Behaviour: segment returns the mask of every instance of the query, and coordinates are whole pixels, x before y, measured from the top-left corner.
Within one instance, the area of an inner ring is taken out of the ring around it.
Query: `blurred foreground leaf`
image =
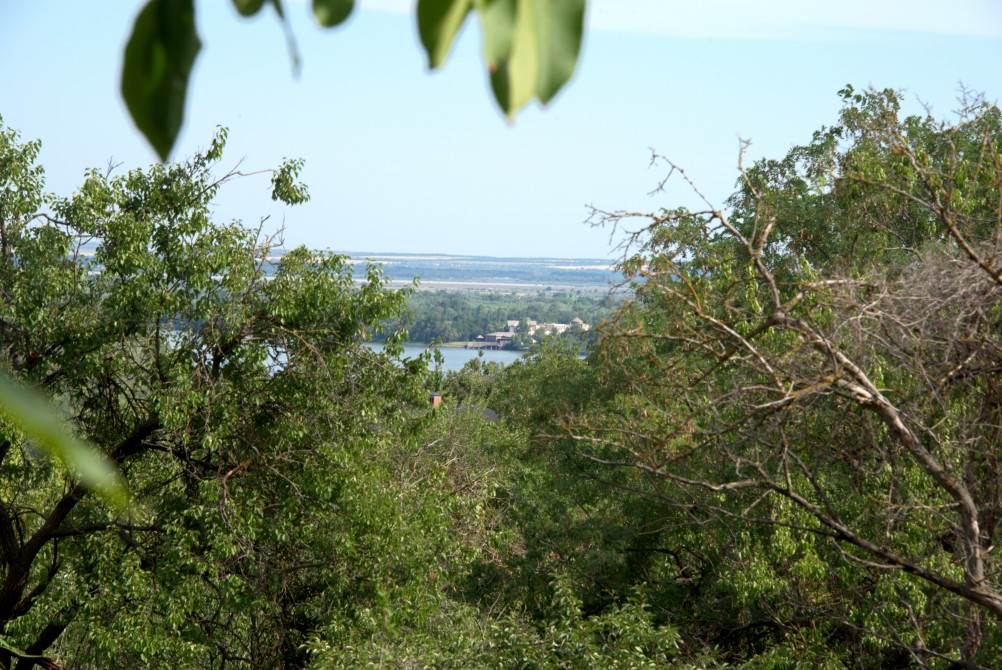
[[[496,101],[509,120],[518,110],[534,98],[547,104],[573,75],[581,45],[586,0],[420,0],[417,9],[419,32],[428,57],[429,66],[434,69],[443,64],[466,17],[475,8],[480,19],[484,44],[483,51]]]
[[[0,414],[30,437],[34,444],[48,455],[60,461],[79,476],[81,482],[107,504],[120,511],[126,509],[130,502],[130,494],[117,468],[95,448],[86,444],[71,434],[66,428],[63,420],[42,396],[10,379],[4,372],[0,371]]]
[[[446,60],[455,37],[469,12],[472,6],[471,0],[419,0],[416,10],[419,34],[427,55],[429,67],[433,69],[441,66]]]
[[[20,658],[29,659],[42,659],[46,657],[39,655],[29,654],[23,651],[9,642],[3,637],[0,637],[0,649],[7,651]]]
[[[150,0],[137,17],[125,51],[121,87],[122,96],[137,127],[149,141],[161,159],[166,161],[183,122],[185,100],[190,72],[201,46],[196,30],[192,0]],[[244,3],[246,12],[254,10],[253,3]]]
[[[496,101],[508,119],[535,97],[545,106],[574,74],[581,46],[586,0],[417,0],[416,13],[418,32],[431,69],[443,66],[461,27],[475,8],[479,17],[483,35],[483,55]],[[135,22],[125,50],[120,92],[136,125],[162,160],[167,161],[183,123],[185,101],[191,70],[202,45],[195,26],[194,0],[148,0]],[[312,15],[323,28],[342,25],[354,11],[355,0],[311,0]],[[292,31],[281,0],[270,0],[286,34],[295,73],[299,70],[299,57]],[[259,14],[266,0],[230,0],[238,13],[245,18]]]
[[[264,3],[264,0],[233,0],[233,4],[239,13],[243,16],[247,17],[255,15],[262,7]]]
[[[354,5],[354,0],[313,0],[312,5],[312,9],[317,22],[324,27],[333,27],[338,25],[345,21],[353,11]]]

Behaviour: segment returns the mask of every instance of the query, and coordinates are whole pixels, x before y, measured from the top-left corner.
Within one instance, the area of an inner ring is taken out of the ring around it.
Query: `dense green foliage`
[[[463,404],[481,400],[533,436],[519,459],[519,480],[508,490],[517,551],[502,570],[483,570],[478,587],[498,590],[540,627],[553,621],[545,595],[556,577],[590,620],[643,601],[644,622],[678,645],[662,658],[645,649],[647,663],[754,668],[995,668],[1002,662],[1002,569],[993,553],[1002,533],[1002,471],[999,467],[1002,351],[1002,206],[1002,118],[996,106],[965,100],[959,121],[950,125],[925,116],[900,118],[896,93],[846,91],[840,121],[782,159],[752,165],[727,211],[668,210],[655,217],[622,268],[634,281],[635,297],[604,330],[595,355],[585,363],[552,347],[504,370],[476,364],[450,380],[449,393]]]
[[[261,667],[302,664],[310,635],[328,621],[368,617],[404,581],[447,554],[432,535],[436,505],[398,506],[400,491],[378,455],[388,441],[407,440],[418,417],[403,408],[424,405],[418,366],[395,365],[397,334],[381,355],[363,346],[371,327],[403,309],[405,294],[386,290],[375,269],[357,285],[341,258],[299,250],[285,254],[272,278],[263,271],[271,242],[238,225],[216,226],[207,217],[212,196],[232,175],[214,177],[210,170],[221,156],[225,135],[220,133],[207,151],[184,163],[109,177],[93,171],[73,197],[52,201],[52,215],[5,209],[0,266],[1,361],[18,379],[33,383],[57,400],[78,434],[102,449],[122,470],[138,504],[126,515],[107,511],[63,470],[39,459],[29,438],[5,425],[0,433],[0,540],[4,569],[0,606],[3,635],[29,655],[55,648],[58,657],[76,667],[214,667],[242,659]],[[278,170],[277,194],[295,202],[306,193],[286,178],[297,172],[294,164]],[[42,204],[40,169],[19,183],[21,200]],[[12,654],[0,651],[0,664],[10,664]],[[83,251],[83,243],[95,243],[93,255]]]
[[[1002,567],[991,551],[1000,538],[1002,475],[999,468],[1002,352],[1002,248],[1002,118],[997,107],[974,100],[965,101],[959,122],[947,125],[927,116],[900,118],[898,96],[889,91],[858,94],[848,88],[840,121],[779,161],[763,161],[750,168],[729,212],[667,211],[653,221],[623,269],[636,279],[636,303],[620,314],[601,348],[605,372],[621,387],[611,404],[581,414],[569,429],[591,459],[641,470],[652,479],[649,495],[671,515],[687,515],[705,531],[719,523],[731,537],[720,558],[728,562],[734,630],[751,625],[769,655],[814,648],[827,663],[865,667],[946,667],[948,658],[965,667],[997,667],[1002,657]]]
[[[39,455],[29,435],[0,422],[1,667],[48,667],[605,669],[650,668],[834,669],[991,668],[1002,666],[1002,569],[993,549],[1002,536],[1002,248],[1002,114],[978,100],[967,101],[957,124],[900,115],[896,93],[846,91],[840,121],[782,159],[751,165],[726,211],[667,210],[655,216],[622,266],[633,295],[601,329],[588,360],[554,338],[507,367],[479,360],[444,376],[429,373],[424,360],[399,361],[408,298],[416,317],[453,325],[497,307],[499,318],[589,318],[584,297],[534,307],[523,295],[391,292],[376,268],[357,282],[343,259],[300,249],[283,256],[273,279],[265,280],[269,241],[239,226],[211,223],[207,205],[231,175],[212,176],[224,136],[188,162],[112,177],[92,172],[72,198],[46,199],[33,145],[1,134],[8,178],[0,205],[0,358],[17,379],[41,387],[77,432],[119,465],[137,503],[128,513],[105,508],[71,472]],[[279,197],[305,199],[293,162],[276,171]],[[362,345],[383,324],[391,325],[384,354]],[[442,391],[443,405],[429,408],[429,390]]]

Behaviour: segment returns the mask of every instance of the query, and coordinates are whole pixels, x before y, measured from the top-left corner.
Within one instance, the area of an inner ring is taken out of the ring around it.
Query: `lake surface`
[[[465,363],[480,356],[481,351],[461,348],[446,347],[439,349],[444,359],[443,366],[443,371],[457,371],[462,368]],[[525,352],[508,350],[497,350],[495,351],[482,351],[482,358],[486,361],[496,361],[506,365],[520,359]],[[424,345],[404,345],[404,357],[416,357],[428,348]],[[382,344],[376,343],[368,343],[368,346],[377,351],[382,350]]]

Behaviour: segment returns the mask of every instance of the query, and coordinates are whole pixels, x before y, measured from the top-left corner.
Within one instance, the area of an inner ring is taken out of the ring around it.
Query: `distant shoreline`
[[[516,283],[484,281],[453,281],[429,280],[419,282],[416,290],[457,290],[486,291],[503,290],[568,291],[607,292],[615,290],[614,286],[609,285],[589,284],[523,283]],[[413,281],[397,279],[392,279],[387,284],[394,288],[413,287]]]
[[[434,342],[429,342],[411,341],[409,340],[403,343],[406,346],[410,346],[428,348],[440,348],[465,349],[468,341]],[[505,349],[508,351],[525,351],[527,350],[511,349]]]

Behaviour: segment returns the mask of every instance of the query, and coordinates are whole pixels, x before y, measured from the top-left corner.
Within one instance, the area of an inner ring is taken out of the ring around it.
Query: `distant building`
[[[507,320],[506,325],[507,331],[513,334],[517,332],[521,324],[521,320]],[[527,322],[530,336],[534,333],[538,326],[537,321],[533,320],[528,320]]]
[[[498,331],[477,337],[475,341],[467,342],[466,349],[500,350],[511,343],[514,336],[510,331]]]
[[[537,333],[541,333],[545,335],[558,335],[570,330],[571,326],[569,324],[555,323],[547,323],[539,326],[536,330]]]
[[[505,330],[477,336],[474,341],[467,342],[466,349],[477,349],[492,350],[501,349],[510,344],[515,336],[519,331],[521,320],[506,320]],[[530,337],[559,335],[569,331],[587,331],[591,327],[576,316],[569,324],[559,323],[550,323],[540,324],[534,320],[527,320],[527,333]]]
[[[485,342],[489,342],[510,343],[513,338],[513,333],[506,331],[498,331],[496,332],[488,333],[484,336]]]

